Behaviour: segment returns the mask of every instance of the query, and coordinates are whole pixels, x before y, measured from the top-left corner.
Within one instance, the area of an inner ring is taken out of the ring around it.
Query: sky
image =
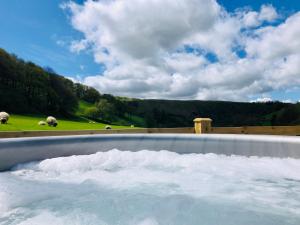
[[[86,0],[0,0],[0,47],[24,59],[45,67],[51,67],[54,71],[71,79],[94,87],[102,93],[107,93],[123,96],[145,98],[219,100],[242,101],[260,101],[277,100],[291,102],[300,101],[300,0],[184,0],[102,0],[98,1]]]

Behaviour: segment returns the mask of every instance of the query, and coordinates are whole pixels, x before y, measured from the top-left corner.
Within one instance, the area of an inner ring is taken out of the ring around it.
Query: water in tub
[[[101,152],[91,155],[49,159],[43,161],[20,165],[13,170],[8,172],[0,173],[0,225],[44,225],[146,225],[268,225],[300,225],[300,159],[260,158],[256,157],[228,156],[209,154],[189,154],[181,155],[165,151],[156,152],[152,151],[126,152],[112,150],[108,152]]]

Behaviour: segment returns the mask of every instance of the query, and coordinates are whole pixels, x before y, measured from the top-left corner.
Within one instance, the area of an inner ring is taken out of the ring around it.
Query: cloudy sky
[[[254,1],[246,0],[137,0],[64,1],[60,0],[2,0],[0,4],[0,47],[43,66],[49,66],[61,74],[96,88],[101,92],[124,96],[147,98],[219,100],[247,101],[264,100],[298,101],[300,97],[300,2],[293,0]]]

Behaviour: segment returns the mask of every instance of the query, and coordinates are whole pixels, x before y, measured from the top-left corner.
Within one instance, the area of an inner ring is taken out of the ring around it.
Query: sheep
[[[106,124],[105,129],[109,130],[107,129],[112,129],[111,126],[107,125]]]
[[[2,124],[6,124],[9,119],[9,117],[10,117],[8,113],[4,112],[0,112],[0,123]]]
[[[39,120],[38,125],[42,126],[46,125],[46,122],[44,121],[40,121]]]
[[[49,118],[48,116],[46,120],[48,124],[50,126],[56,127],[58,124],[58,123],[55,117],[49,116]]]

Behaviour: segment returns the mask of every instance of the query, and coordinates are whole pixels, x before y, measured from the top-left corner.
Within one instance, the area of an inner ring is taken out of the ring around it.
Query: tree
[[[86,86],[79,83],[75,83],[74,85],[74,89],[77,97],[80,99],[90,103],[95,103],[99,100],[101,96],[100,94],[95,88]]]
[[[91,108],[87,108],[84,113],[85,116],[93,119],[98,119],[100,115],[99,111],[97,107],[89,107]]]
[[[74,83],[65,78],[56,74],[53,70],[46,70],[38,66],[31,62],[26,62],[20,59],[16,56],[8,53],[0,48],[0,108],[15,113],[41,113],[46,114],[50,113],[59,114],[72,114],[76,108],[78,101],[74,89]]]
[[[98,110],[100,119],[111,122],[114,117],[115,112],[115,108],[114,105],[107,100],[106,99],[102,99],[98,102],[97,102],[96,106]]]

